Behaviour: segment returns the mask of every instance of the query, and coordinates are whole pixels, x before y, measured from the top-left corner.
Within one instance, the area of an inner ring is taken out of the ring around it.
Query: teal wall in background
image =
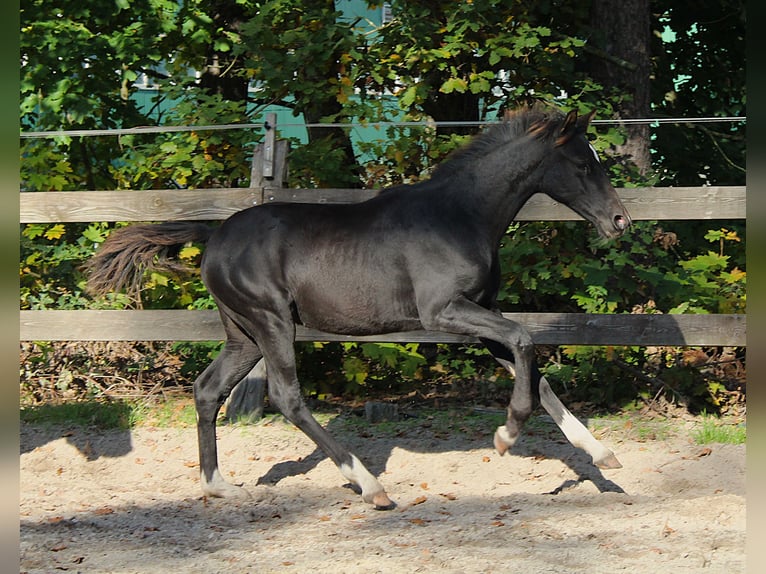
[[[254,115],[254,110],[250,109],[246,118],[242,118],[242,123],[259,123],[265,120],[267,113],[275,113],[277,117],[277,128],[280,138],[294,138],[305,144],[308,140],[307,131],[304,126],[305,122],[302,115],[295,116],[290,108],[276,105],[269,105],[260,114]],[[357,27],[372,31],[383,23],[385,15],[389,13],[387,5],[372,9],[368,9],[366,0],[336,0],[336,7],[349,20],[358,20]],[[157,88],[138,83],[131,97],[146,114],[153,109],[152,117],[158,118],[161,113],[170,108],[173,104],[172,100],[165,100],[158,106],[156,100],[159,93]],[[353,142],[367,141],[383,138],[384,130],[373,127],[354,126],[350,128]],[[392,100],[392,110],[397,109],[396,102]]]

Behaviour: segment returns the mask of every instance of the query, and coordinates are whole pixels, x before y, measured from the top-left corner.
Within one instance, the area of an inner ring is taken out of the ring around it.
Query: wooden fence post
[[[226,403],[225,418],[231,422],[255,422],[262,418],[264,410],[264,401],[267,383],[267,369],[263,357],[239,384],[235,386]]]
[[[287,154],[289,150],[289,141],[276,139],[276,114],[268,113],[266,121],[266,135],[263,143],[258,144],[254,150],[251,171],[250,188],[260,188],[261,203],[266,200],[265,188],[284,187],[287,179]],[[263,417],[265,396],[267,385],[267,372],[264,359],[260,359],[253,369],[236,385],[225,404],[225,418],[232,422],[254,422]]]

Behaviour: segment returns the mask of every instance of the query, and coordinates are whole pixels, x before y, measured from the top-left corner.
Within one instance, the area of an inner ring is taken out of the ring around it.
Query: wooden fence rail
[[[537,344],[654,346],[745,346],[746,316],[737,314],[727,315],[626,314],[544,313],[503,313],[505,317],[524,324]],[[149,311],[97,310],[56,310],[50,311],[21,311],[22,340],[37,340],[186,341],[224,340],[225,335],[216,310],[153,310]],[[299,326],[295,337],[300,341],[430,342],[451,343],[476,343],[471,337],[439,332],[415,331],[365,336],[349,336],[327,333]]]
[[[378,190],[346,189],[291,189],[271,187],[253,188],[227,188],[195,190],[103,191],[66,192],[22,192],[20,202],[21,223],[50,223],[112,221],[222,220],[240,210],[259,204],[277,202],[306,203],[352,203],[371,198],[377,194]],[[728,186],[724,187],[660,187],[622,188],[617,190],[633,220],[678,220],[743,219],[745,215],[745,186]],[[562,221],[583,219],[568,208],[543,195],[534,195],[515,217],[519,221]]]

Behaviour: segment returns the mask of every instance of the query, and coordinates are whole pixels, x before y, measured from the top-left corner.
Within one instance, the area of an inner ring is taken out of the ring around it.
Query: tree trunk
[[[628,96],[618,110],[618,118],[644,118],[650,115],[650,17],[649,0],[592,0],[590,16],[594,29],[588,65],[591,76],[608,90],[613,89]],[[648,125],[627,125],[628,140],[618,148],[618,152],[629,157],[643,175],[651,168],[649,140],[650,133]]]
[[[231,101],[245,101],[247,97],[248,81],[239,73],[241,69],[231,51],[226,52],[218,51],[211,45],[208,51],[207,65],[203,71],[200,80],[200,86],[209,94],[220,94],[225,99]],[[213,0],[208,8],[209,13],[218,28],[231,32],[238,32],[241,25],[247,16],[245,9],[237,3],[230,0]]]

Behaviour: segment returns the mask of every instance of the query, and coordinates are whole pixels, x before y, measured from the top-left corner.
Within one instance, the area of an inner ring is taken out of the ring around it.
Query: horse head
[[[586,136],[586,131],[595,112],[579,117],[576,111],[570,111],[560,123],[532,126],[528,133],[538,136],[545,133],[547,145],[552,146],[541,166],[542,172],[537,191],[548,195],[554,200],[567,206],[593,224],[602,237],[611,239],[621,236],[631,224],[631,218],[611,183],[594,147],[590,144]]]

